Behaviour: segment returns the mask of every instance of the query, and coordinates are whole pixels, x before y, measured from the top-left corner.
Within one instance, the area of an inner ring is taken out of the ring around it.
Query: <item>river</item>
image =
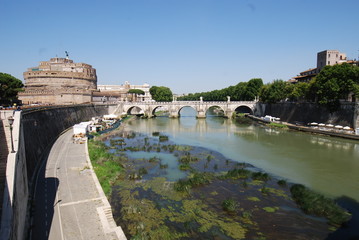
[[[126,129],[149,134],[156,132],[162,132],[169,136],[171,140],[177,144],[184,144],[203,147],[220,152],[226,157],[235,161],[248,163],[281,179],[285,179],[289,182],[300,183],[327,196],[336,198],[346,196],[359,201],[359,142],[348,140],[287,130],[269,128],[255,123],[249,124],[239,124],[235,120],[209,116],[205,119],[196,119],[194,110],[190,108],[184,108],[181,112],[181,117],[177,119],[171,119],[167,117],[159,117],[151,119],[141,119],[132,121],[127,125]]]

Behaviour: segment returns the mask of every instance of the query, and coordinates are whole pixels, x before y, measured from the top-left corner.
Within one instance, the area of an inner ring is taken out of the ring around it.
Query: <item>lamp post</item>
[[[10,126],[10,130],[11,142],[11,146],[12,150],[11,153],[15,153],[14,149],[13,138],[12,132],[13,128],[12,127],[14,120],[15,119],[11,116],[9,117],[8,118],[8,122]]]

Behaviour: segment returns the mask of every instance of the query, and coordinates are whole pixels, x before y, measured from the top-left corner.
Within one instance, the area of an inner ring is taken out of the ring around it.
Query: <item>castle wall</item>
[[[73,63],[73,61],[67,58],[53,58],[48,61],[41,62],[38,67],[29,68],[28,71],[24,72],[25,86],[25,91],[19,93],[19,99],[25,104],[37,103],[42,104],[56,105],[67,104],[78,104],[91,102],[92,91],[97,90],[97,81],[96,70],[91,65],[83,63]]]
[[[353,128],[357,127],[358,121],[358,116],[355,114],[359,111],[358,108],[358,104],[349,102],[341,103],[340,107],[338,111],[332,113],[324,107],[314,103],[295,103],[285,102],[283,103],[268,104],[262,103],[257,103],[255,114],[257,116],[263,116],[268,115],[278,117],[283,121],[290,122],[290,123],[301,122],[305,124],[312,122],[323,123],[330,123],[336,125],[349,126]]]
[[[37,172],[42,162],[46,161],[49,152],[54,142],[62,132],[71,127],[75,124],[84,121],[89,120],[93,117],[111,113],[109,110],[113,110],[114,106],[104,105],[74,105],[65,107],[44,107],[35,109],[23,110],[20,117],[20,112],[16,112],[13,133],[16,153],[9,154],[7,170],[6,192],[3,207],[0,234],[0,239],[28,239],[30,224],[30,220],[29,215],[31,206],[30,203]]]

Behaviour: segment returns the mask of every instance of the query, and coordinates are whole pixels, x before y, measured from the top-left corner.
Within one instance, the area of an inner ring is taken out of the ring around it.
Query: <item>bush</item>
[[[286,181],[282,179],[283,180],[280,180],[276,183],[280,186],[284,187],[288,184],[287,183]]]
[[[255,180],[265,181],[265,182],[269,180],[270,180],[270,176],[266,173],[259,172],[255,172],[253,173],[252,174],[252,179]]]

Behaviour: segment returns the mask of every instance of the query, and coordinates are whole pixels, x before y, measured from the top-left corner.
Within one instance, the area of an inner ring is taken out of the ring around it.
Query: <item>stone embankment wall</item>
[[[103,105],[75,105],[71,106],[38,108],[30,110],[24,110],[21,115],[19,111],[15,115],[14,132],[15,151],[12,155],[10,162],[8,158],[6,187],[2,215],[0,234],[1,239],[26,239],[30,225],[29,213],[32,193],[37,171],[43,161],[45,161],[54,142],[63,131],[80,122],[89,120],[93,117],[111,113],[115,110],[115,106]]]
[[[269,104],[261,103],[257,103],[256,110],[254,114],[257,116],[263,116],[268,115],[278,117],[283,121],[291,123],[301,122],[305,124],[312,122],[323,123],[330,123],[336,125],[350,126],[351,128],[359,127],[359,103],[341,103],[340,108],[338,111],[331,113],[326,108],[313,103],[293,103],[285,102],[283,103]]]

